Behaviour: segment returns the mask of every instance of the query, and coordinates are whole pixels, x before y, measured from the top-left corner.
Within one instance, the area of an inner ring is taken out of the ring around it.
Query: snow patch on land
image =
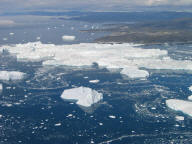
[[[139,48],[139,45],[126,43],[120,44],[108,44],[90,43],[86,43],[66,45],[43,44],[40,42],[35,42],[33,43],[19,44],[8,46],[10,45],[5,45],[0,47],[0,51],[3,51],[3,49],[7,49],[11,53],[16,55],[18,60],[33,61],[43,61],[43,65],[52,65],[56,66],[60,65],[81,67],[86,66],[90,66],[94,63],[96,63],[101,67],[105,67],[110,70],[113,69],[121,70],[120,73],[128,76],[131,78],[144,78],[149,76],[148,71],[142,69],[150,69],[181,70],[192,70],[192,61],[188,60],[177,60],[171,59],[168,55],[168,51],[164,50],[156,49],[147,49]],[[73,38],[67,37],[67,39],[75,39]]]
[[[183,100],[173,99],[168,99],[170,100],[166,100],[166,105],[170,108],[176,111],[179,111],[184,113],[192,117],[192,102]]]
[[[24,78],[25,74],[25,73],[17,71],[0,71],[0,80],[7,80],[5,81],[14,80],[12,81],[16,80],[20,80]]]
[[[101,99],[102,101],[103,97],[102,93],[98,93],[97,91],[90,89],[92,88],[82,87],[77,87],[79,88],[75,88],[64,90],[64,91],[61,96],[62,99],[67,100],[75,100],[76,102],[76,104],[86,107],[90,107],[93,104],[98,103]]]
[[[71,36],[66,35],[62,36],[62,39],[65,41],[73,41],[77,38],[75,36]]]

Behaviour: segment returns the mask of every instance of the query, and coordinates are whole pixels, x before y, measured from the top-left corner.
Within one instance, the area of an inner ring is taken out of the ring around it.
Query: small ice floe
[[[82,78],[87,79],[89,78],[86,76]]]
[[[89,83],[99,83],[101,81],[99,80],[90,80]]]
[[[25,73],[17,71],[0,71],[0,80],[7,80],[5,81],[14,80],[20,80],[24,78],[25,74]]]
[[[168,99],[170,100],[166,100],[166,105],[170,108],[176,111],[178,111],[183,112],[183,113],[188,115],[192,117],[192,102],[190,101],[181,100],[175,99]]]
[[[2,118],[4,116],[0,114],[0,118]]]
[[[109,118],[114,119],[117,117],[113,115],[109,115]]]
[[[104,123],[99,123],[100,126],[104,125],[102,124]]]
[[[7,38],[3,38],[3,41],[7,41],[8,39]]]
[[[41,38],[40,37],[36,37],[36,40],[40,40]]]
[[[3,89],[3,86],[0,82],[0,93]]]
[[[11,33],[8,34],[11,36],[13,36],[15,34],[11,32]]]
[[[56,123],[55,125],[56,127],[61,126],[61,123]]]
[[[178,121],[183,121],[184,119],[184,117],[182,116],[177,116],[174,118]]]
[[[144,78],[149,77],[149,75],[148,71],[138,69],[137,67],[127,67],[129,68],[124,68],[120,73],[124,75],[126,75],[130,78]]]
[[[62,99],[70,101],[76,101],[76,104],[86,107],[90,107],[93,104],[97,103],[101,100],[103,99],[103,94],[91,89],[92,88],[82,87],[77,87],[79,88],[75,88],[64,90],[64,91],[61,96]]]
[[[189,90],[192,91],[192,86],[191,87],[190,85]]]
[[[192,95],[188,97],[188,100],[192,101]]]
[[[75,36],[71,36],[66,35],[62,36],[62,39],[65,41],[73,41],[77,38]]]
[[[73,117],[73,114],[69,114],[65,117]]]

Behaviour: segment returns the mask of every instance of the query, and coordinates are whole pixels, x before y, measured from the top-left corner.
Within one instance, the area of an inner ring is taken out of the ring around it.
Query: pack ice
[[[7,81],[12,80],[20,80],[24,78],[25,73],[17,71],[0,71],[0,80],[5,80]]]
[[[192,102],[190,101],[181,100],[175,99],[168,99],[170,100],[166,100],[166,105],[170,108],[176,111],[179,111],[184,113],[192,117]]]
[[[69,100],[69,101],[71,100],[76,101],[76,104],[86,107],[90,107],[92,104],[97,103],[101,100],[103,99],[103,97],[102,93],[98,93],[97,91],[90,89],[92,88],[82,87],[77,87],[79,88],[75,88],[64,90],[64,91],[61,96],[61,98],[65,100]]]
[[[89,43],[85,43],[69,45],[42,44],[41,42],[34,42],[32,43],[21,44],[11,45],[5,45],[0,47],[0,51],[3,51],[3,49],[7,49],[11,53],[15,54],[18,60],[33,61],[43,61],[43,65],[60,65],[81,67],[85,66],[89,66],[93,64],[93,63],[97,63],[100,67],[105,67],[111,70],[115,69],[119,69],[122,75],[126,75],[131,78],[144,78],[149,76],[147,69],[154,69],[177,70],[192,70],[192,61],[186,60],[176,60],[172,59],[168,56],[168,52],[166,50],[154,49],[147,49],[139,48],[140,45],[126,43],[120,44],[109,44]]]

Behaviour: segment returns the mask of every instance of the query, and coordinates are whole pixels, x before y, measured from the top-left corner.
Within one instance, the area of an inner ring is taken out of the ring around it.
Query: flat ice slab
[[[173,99],[168,99],[170,100],[166,100],[166,105],[170,108],[176,111],[179,111],[184,113],[192,117],[192,102],[183,100]]]
[[[24,78],[25,73],[17,71],[0,71],[0,80],[5,80],[7,81],[12,80],[20,80]]]
[[[103,99],[103,97],[102,93],[98,93],[97,91],[90,89],[92,88],[82,87],[77,87],[79,88],[74,88],[66,90],[64,90],[63,94],[62,92],[61,98],[65,100],[73,100],[77,101],[76,104],[86,107],[90,107],[93,104],[98,102]]]

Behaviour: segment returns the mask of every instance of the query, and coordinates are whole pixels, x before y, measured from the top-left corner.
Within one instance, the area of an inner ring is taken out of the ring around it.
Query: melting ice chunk
[[[166,100],[166,105],[170,108],[176,111],[180,111],[192,117],[192,102],[183,100],[173,99],[168,99],[170,100]]]
[[[64,90],[63,94],[62,92],[61,98],[65,100],[73,100],[77,101],[76,104],[86,107],[90,107],[93,104],[98,102],[103,99],[103,97],[102,93],[98,93],[97,91],[90,89],[92,88],[82,87],[77,87],[79,88],[74,88],[66,90]]]
[[[12,80],[20,80],[24,78],[25,73],[17,71],[0,71],[0,80],[5,80],[7,81]]]
[[[0,91],[1,93],[3,89],[3,85],[1,84],[0,84]]]

